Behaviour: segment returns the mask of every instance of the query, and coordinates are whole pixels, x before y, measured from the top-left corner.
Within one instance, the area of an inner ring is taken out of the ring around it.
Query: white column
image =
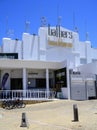
[[[38,35],[38,52],[37,50],[38,54],[38,60],[40,60],[40,37]]]
[[[46,69],[46,85],[47,97],[49,97],[49,71],[50,70]]]
[[[27,79],[26,68],[23,68],[23,90],[26,90],[27,86]],[[26,98],[26,91],[23,91],[23,97]]]
[[[67,82],[68,94],[68,98],[70,101],[70,81],[69,70],[68,65],[66,69],[67,71]]]

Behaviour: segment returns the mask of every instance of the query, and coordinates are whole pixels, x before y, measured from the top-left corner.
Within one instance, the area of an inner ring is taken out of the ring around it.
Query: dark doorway
[[[36,88],[45,88],[46,90],[46,79],[40,78],[41,79],[36,79]],[[52,88],[52,79],[49,79],[49,88]]]
[[[42,79],[36,79],[36,87],[39,88],[46,88],[46,79],[44,79],[40,78]]]
[[[62,87],[67,87],[67,77],[66,68],[61,68],[63,69],[56,70],[55,73],[55,87],[56,91],[60,92]]]
[[[23,88],[22,82],[22,78],[12,78],[11,81],[11,90],[22,90]]]

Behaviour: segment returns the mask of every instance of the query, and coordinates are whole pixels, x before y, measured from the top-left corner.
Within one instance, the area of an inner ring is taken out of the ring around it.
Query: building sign
[[[53,41],[49,40],[49,37],[48,39],[48,44],[54,46],[60,46],[70,48],[72,48],[73,45],[71,44],[73,43],[63,42],[59,39],[58,41]]]
[[[60,27],[61,26],[56,26],[56,28],[52,28],[54,29],[50,28],[50,24],[48,27],[48,44],[52,46],[59,46],[63,47],[72,48],[73,47],[72,42],[73,37],[72,32],[68,31],[61,30]]]
[[[59,37],[63,38],[67,38],[72,39],[73,35],[72,37],[72,32],[68,31],[66,31],[60,30],[60,26],[56,26],[56,29],[51,29],[49,25],[48,27],[48,35],[51,36],[55,36],[61,38]]]
[[[0,59],[18,59],[18,53],[0,53]]]

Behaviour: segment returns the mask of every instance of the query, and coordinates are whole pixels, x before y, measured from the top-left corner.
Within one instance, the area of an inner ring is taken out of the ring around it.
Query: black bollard
[[[74,121],[73,119],[74,122],[79,121],[78,114],[78,109],[76,104],[73,104],[73,108],[74,116]]]
[[[27,124],[26,115],[27,114],[23,113],[22,114],[21,126],[19,127],[27,127]]]

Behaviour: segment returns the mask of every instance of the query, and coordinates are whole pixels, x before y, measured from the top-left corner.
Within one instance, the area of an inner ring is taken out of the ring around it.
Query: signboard
[[[54,46],[60,46],[70,48],[72,48],[73,44],[72,46],[72,41],[73,37],[72,32],[68,31],[61,30],[60,27],[61,26],[56,26],[56,28],[50,28],[50,24],[48,27],[48,44]]]
[[[49,24],[48,29],[48,35],[50,36],[54,36],[63,38],[67,38],[72,39],[73,37],[72,32],[68,31],[61,30],[60,27],[61,26],[56,26],[56,28],[53,28],[51,29]]]
[[[18,59],[18,53],[0,53],[0,59]]]
[[[73,45],[71,44],[73,43],[63,42],[59,39],[58,41],[51,41],[48,37],[48,44],[54,46],[60,46],[70,48],[72,48]]]

